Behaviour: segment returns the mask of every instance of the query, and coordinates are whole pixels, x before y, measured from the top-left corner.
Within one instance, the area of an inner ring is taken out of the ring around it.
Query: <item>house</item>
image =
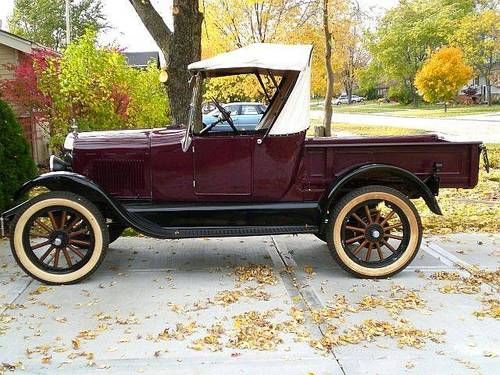
[[[159,69],[160,67],[160,56],[159,52],[155,51],[149,51],[147,52],[124,52],[123,54],[126,58],[128,64],[134,68],[143,69],[152,63]]]
[[[492,102],[495,103],[500,102],[500,62],[496,62],[493,66],[492,71],[490,83],[491,83],[491,90]],[[484,103],[488,102],[488,93],[486,81],[486,76],[476,76],[469,82],[469,86],[475,87],[479,96],[480,94],[480,101]]]
[[[29,40],[8,32],[4,30],[0,30],[0,80],[13,79],[13,73],[9,67],[18,64],[24,56],[30,55],[34,49],[48,48]],[[13,106],[14,111],[19,121],[23,127],[24,134],[30,144],[33,158],[37,164],[46,164],[49,155],[48,150],[48,139],[44,134],[40,126],[33,121],[30,114],[20,109]]]

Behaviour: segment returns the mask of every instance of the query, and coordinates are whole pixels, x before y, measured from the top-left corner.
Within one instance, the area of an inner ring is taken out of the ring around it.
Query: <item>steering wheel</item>
[[[230,112],[225,109],[215,98],[212,98],[212,101],[220,113],[220,116],[218,120],[201,130],[199,134],[203,134],[208,132],[218,124],[223,122],[227,122],[233,131],[233,132],[237,134],[239,133],[236,127],[235,126],[230,114]]]

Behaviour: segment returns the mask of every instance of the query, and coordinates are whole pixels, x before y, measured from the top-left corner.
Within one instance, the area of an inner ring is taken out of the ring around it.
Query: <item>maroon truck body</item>
[[[0,215],[1,230],[9,229],[14,258],[26,272],[41,281],[58,284],[78,282],[92,273],[101,263],[107,248],[128,226],[147,236],[169,239],[311,233],[326,243],[330,252],[339,265],[356,276],[379,278],[391,276],[404,269],[418,253],[423,233],[420,217],[411,199],[422,198],[433,213],[442,214],[436,198],[440,188],[473,188],[478,182],[479,161],[482,145],[478,142],[451,142],[432,135],[405,136],[401,137],[306,138],[309,122],[311,46],[256,44],[189,65],[193,91],[187,127],[80,133],[76,129],[66,137],[63,158],[50,156],[50,171],[26,183],[18,190],[18,197],[25,196],[33,187],[44,187],[50,190],[26,201]],[[229,110],[213,99],[219,115],[215,122],[202,126],[201,115],[197,111],[203,79],[250,73],[256,76],[270,103],[253,131],[236,129]],[[274,88],[272,97],[267,91],[260,75],[267,75]],[[223,121],[229,125],[230,131],[211,131]]]
[[[184,130],[121,131],[120,132],[80,133],[74,144],[73,171],[89,178],[117,199],[139,199],[158,203],[183,202],[288,202],[319,201],[329,186],[347,172],[367,164],[381,164],[399,167],[412,173],[423,181],[434,174],[439,177],[441,188],[473,188],[478,182],[479,142],[450,142],[433,135],[423,135],[398,137],[344,138],[306,138],[304,132],[285,136],[267,136],[259,145],[258,140],[264,138],[260,133],[236,135],[230,134],[210,133],[205,136],[195,136],[189,152],[183,152],[180,143]]]

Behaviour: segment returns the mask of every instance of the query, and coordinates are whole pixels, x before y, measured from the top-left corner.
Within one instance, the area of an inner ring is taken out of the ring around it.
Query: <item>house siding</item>
[[[13,77],[12,72],[7,69],[6,64],[14,64],[14,65],[18,63],[18,51],[12,48],[5,45],[0,44],[0,80],[6,79],[10,79]]]

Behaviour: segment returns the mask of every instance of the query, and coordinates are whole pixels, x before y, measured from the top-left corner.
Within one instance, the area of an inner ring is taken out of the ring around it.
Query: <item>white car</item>
[[[335,105],[346,104],[349,104],[348,97],[348,95],[347,94],[343,94],[333,101],[334,106]],[[352,95],[351,98],[351,103],[359,103],[365,100],[365,99],[366,98],[355,95]]]

